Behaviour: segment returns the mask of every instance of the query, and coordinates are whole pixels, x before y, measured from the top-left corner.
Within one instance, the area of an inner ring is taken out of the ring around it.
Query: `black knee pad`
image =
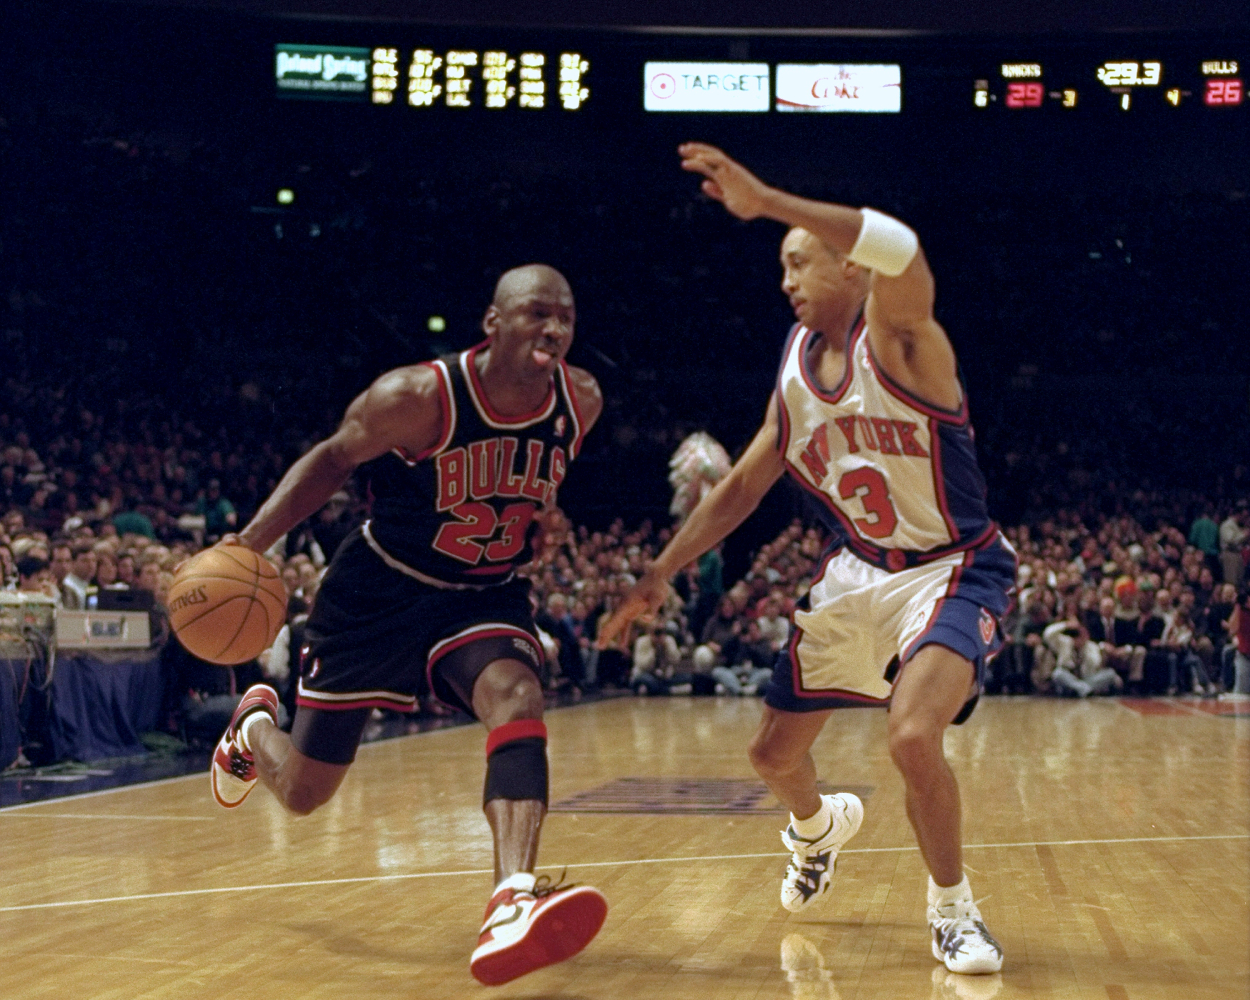
[[[487,765],[484,794],[484,804],[496,799],[521,800],[539,800],[546,806],[548,799],[548,768],[546,750],[546,727],[540,720],[523,719],[501,725],[490,732],[487,742]]]

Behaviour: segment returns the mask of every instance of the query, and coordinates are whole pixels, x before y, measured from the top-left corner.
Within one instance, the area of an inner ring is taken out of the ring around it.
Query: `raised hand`
[[[613,640],[633,622],[641,618],[645,620],[653,616],[668,597],[669,585],[666,579],[649,571],[637,582],[612,616],[600,631],[596,641],[596,647],[602,650],[608,647]]]
[[[705,143],[689,142],[678,146],[682,169],[703,175],[702,190],[709,196],[721,202],[730,213],[743,220],[754,219],[764,214],[767,197],[773,190],[743,166],[732,159],[718,148]]]

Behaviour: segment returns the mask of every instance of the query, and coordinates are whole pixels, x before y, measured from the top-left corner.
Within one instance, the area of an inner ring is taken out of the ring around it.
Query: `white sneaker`
[[[588,886],[552,885],[548,877],[517,873],[497,886],[488,905],[478,943],[471,959],[471,974],[484,985],[500,985],[540,968],[566,960],[581,951],[595,936],[604,922],[608,908],[605,898],[598,890]]]
[[[781,888],[781,903],[789,912],[800,912],[831,890],[831,880],[838,852],[859,829],[863,818],[863,802],[851,792],[821,796],[830,806],[833,816],[829,830],[818,839],[811,841],[800,838],[790,826],[781,835],[783,844],[793,852]]]
[[[939,907],[929,904],[928,918],[932,939],[932,953],[935,960],[943,963],[950,972],[965,974],[987,974],[1000,972],[1003,961],[1003,949],[989,932],[974,901],[970,898]]]

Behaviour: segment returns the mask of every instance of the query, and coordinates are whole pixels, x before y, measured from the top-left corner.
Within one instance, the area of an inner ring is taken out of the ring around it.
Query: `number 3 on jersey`
[[[885,538],[892,534],[898,523],[898,518],[889,494],[888,485],[882,473],[875,468],[865,466],[850,471],[843,475],[838,483],[839,496],[845,501],[859,495],[867,517],[852,519],[859,531],[873,539]]]
[[[527,531],[535,513],[535,506],[530,503],[517,503],[509,505],[499,514],[489,504],[478,502],[466,502],[451,508],[450,513],[460,520],[444,523],[439,529],[432,544],[436,551],[470,565],[477,565],[484,557],[491,562],[507,562],[523,549]]]

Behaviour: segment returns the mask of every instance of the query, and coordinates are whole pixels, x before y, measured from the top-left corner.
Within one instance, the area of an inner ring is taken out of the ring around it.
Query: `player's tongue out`
[[[533,360],[539,365],[544,367],[550,364],[556,354],[548,347],[540,345],[535,347],[531,353]]]

